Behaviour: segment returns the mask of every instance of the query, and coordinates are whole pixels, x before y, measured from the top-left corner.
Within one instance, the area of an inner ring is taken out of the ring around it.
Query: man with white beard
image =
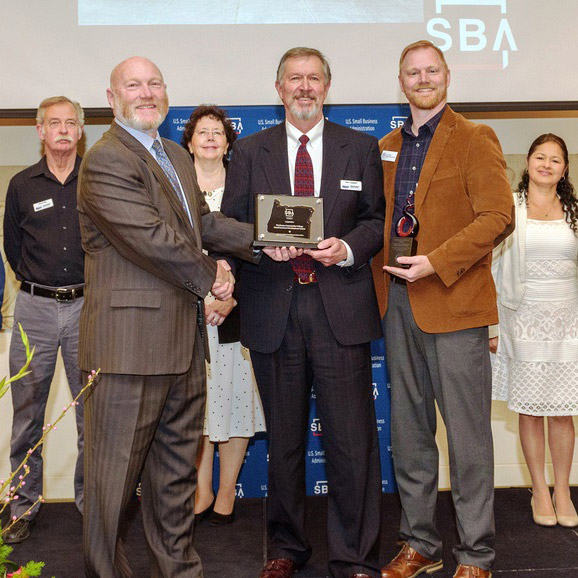
[[[112,126],[85,156],[80,172],[78,204],[83,245],[86,252],[86,296],[80,324],[79,364],[86,376],[93,369],[101,368],[86,401],[86,492],[84,523],[85,570],[87,578],[127,578],[133,576],[123,545],[127,528],[126,511],[140,474],[142,482],[142,519],[150,557],[150,576],[157,578],[200,578],[203,574],[200,559],[193,547],[194,499],[196,481],[195,458],[203,426],[205,395],[204,298],[210,290],[218,300],[231,297],[234,280],[225,261],[217,262],[203,253],[202,248],[252,260],[252,228],[210,210],[198,186],[190,154],[174,142],[160,138],[158,130],[168,111],[167,89],[159,68],[147,58],[131,57],[113,68],[107,96],[115,117]]]
[[[381,336],[380,319],[368,260],[383,247],[384,202],[382,192],[382,173],[376,139],[330,122],[323,117],[323,105],[331,83],[330,65],[318,50],[301,47],[288,50],[280,60],[275,86],[285,108],[286,122],[238,141],[234,144],[221,210],[227,215],[245,222],[254,222],[254,193],[323,198],[324,237],[315,248],[302,250],[294,247],[266,248],[259,264],[243,264],[239,284],[241,342],[249,349],[265,413],[269,444],[268,520],[269,558],[259,578],[289,578],[311,556],[311,546],[305,532],[305,448],[311,387],[315,383],[317,407],[322,426],[328,485],[328,553],[330,574],[335,578],[378,577],[379,519],[381,484],[376,424],[372,393],[370,341]]]

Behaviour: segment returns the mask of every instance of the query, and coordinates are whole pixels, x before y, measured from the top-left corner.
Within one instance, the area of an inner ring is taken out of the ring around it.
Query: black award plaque
[[[255,194],[255,237],[254,246],[292,246],[298,248],[315,248],[323,238],[323,199],[319,197],[298,197],[287,195]]]

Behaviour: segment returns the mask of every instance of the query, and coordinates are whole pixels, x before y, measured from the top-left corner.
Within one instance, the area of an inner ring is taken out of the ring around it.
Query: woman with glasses
[[[568,176],[568,152],[565,142],[558,136],[549,133],[540,136],[531,145],[527,158],[527,165],[515,195],[516,225],[514,233],[495,249],[492,267],[498,295],[499,337],[490,338],[490,351],[496,352],[493,358],[493,398],[508,401],[508,407],[519,414],[519,435],[532,482],[531,505],[534,523],[545,526],[578,527],[578,516],[571,499],[569,481],[574,449],[575,434],[573,416],[578,414],[578,202]],[[548,424],[548,439],[554,475],[554,491],[552,497],[545,476],[545,420]]]
[[[254,380],[248,352],[239,342],[239,318],[234,297],[225,302],[215,300],[209,295],[204,302],[211,360],[207,367],[207,398],[203,437],[197,458],[198,480],[195,503],[196,523],[208,518],[210,525],[219,526],[233,522],[236,483],[249,440],[256,432],[265,430],[265,423],[258,391]],[[212,105],[201,105],[195,109],[185,127],[181,144],[192,154],[199,185],[212,211],[220,210],[224,188],[228,153],[236,137],[234,129],[224,110]],[[212,480],[214,449],[217,444],[219,448],[219,487],[217,495],[213,493]]]

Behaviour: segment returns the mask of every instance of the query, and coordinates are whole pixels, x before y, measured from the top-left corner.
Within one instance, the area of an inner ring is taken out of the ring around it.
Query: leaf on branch
[[[8,558],[13,550],[13,548],[12,547],[8,545],[3,543],[1,537],[0,538],[0,572],[1,572],[3,568],[5,563],[9,561]]]
[[[0,399],[6,392],[11,383],[20,379],[29,373],[28,368],[33,357],[35,348],[30,349],[28,338],[21,324],[18,322],[21,338],[26,351],[26,362],[16,375],[12,376],[8,380],[5,376],[0,382]]]
[[[29,561],[23,569],[23,576],[28,577],[37,577],[41,575],[41,571],[45,564],[44,562]]]

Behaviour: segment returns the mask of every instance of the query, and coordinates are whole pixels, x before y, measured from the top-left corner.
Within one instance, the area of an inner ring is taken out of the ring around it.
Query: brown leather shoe
[[[277,559],[270,559],[262,569],[259,578],[290,578],[296,572],[296,564],[291,560],[283,558],[279,558]]]
[[[443,564],[442,560],[434,561],[426,558],[413,549],[409,544],[405,543],[396,557],[388,564],[381,569],[381,578],[413,578],[423,573],[432,573],[443,568]]]
[[[454,578],[491,578],[492,574],[490,570],[485,570],[476,566],[470,565],[465,565],[459,564],[454,575]]]

